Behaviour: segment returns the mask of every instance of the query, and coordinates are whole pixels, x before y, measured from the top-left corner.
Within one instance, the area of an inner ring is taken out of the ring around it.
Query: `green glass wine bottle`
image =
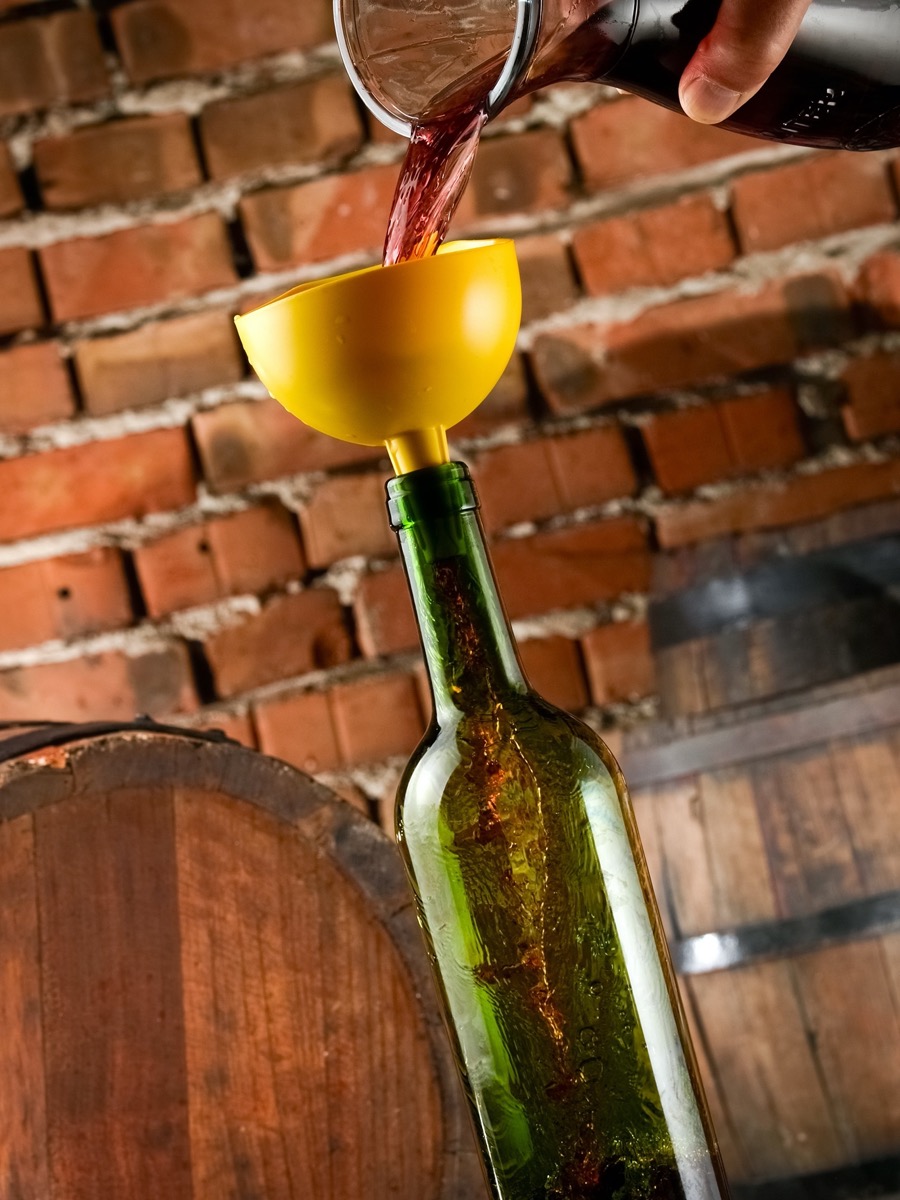
[[[494,1200],[724,1200],[728,1193],[624,783],[614,758],[592,729],[535,695],[523,674],[509,625],[498,595],[468,470],[455,462],[399,476],[388,483],[388,511],[399,541],[419,626],[435,708],[430,727],[404,773],[398,796],[397,831]]]

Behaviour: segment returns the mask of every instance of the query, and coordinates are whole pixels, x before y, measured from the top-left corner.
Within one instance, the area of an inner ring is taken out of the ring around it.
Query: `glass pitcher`
[[[720,0],[334,0],[337,35],[344,63],[363,101],[385,125],[404,136],[435,114],[483,98],[488,120],[513,100],[547,84],[564,81],[596,81],[623,89],[679,111],[678,86],[682,71],[715,21]],[[790,51],[762,89],[722,124],[728,129],[771,140],[826,148],[885,149],[900,145],[900,6],[892,0],[813,0]]]

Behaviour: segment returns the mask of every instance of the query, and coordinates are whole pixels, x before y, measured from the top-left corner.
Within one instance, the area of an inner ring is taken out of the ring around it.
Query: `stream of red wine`
[[[413,131],[392,205],[383,257],[385,266],[434,254],[446,236],[448,227],[468,182],[486,118],[485,103],[480,98],[434,120],[421,123]]]

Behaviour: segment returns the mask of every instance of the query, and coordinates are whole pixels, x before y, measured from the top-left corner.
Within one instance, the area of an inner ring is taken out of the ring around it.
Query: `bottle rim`
[[[480,506],[467,464],[456,461],[426,467],[391,478],[386,482],[387,508],[391,527],[396,533],[419,522],[449,517],[476,511]]]
[[[535,50],[541,21],[543,0],[517,0],[516,25],[509,53],[499,76],[488,97],[486,108],[488,120],[492,119],[502,107],[530,64]],[[336,38],[343,65],[355,90],[364,104],[382,124],[392,131],[407,139],[413,135],[414,121],[408,117],[391,111],[372,94],[354,60],[344,22],[344,0],[333,0],[333,12]]]

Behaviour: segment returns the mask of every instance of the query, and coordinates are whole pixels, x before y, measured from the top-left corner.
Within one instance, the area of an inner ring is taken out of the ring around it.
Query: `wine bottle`
[[[856,150],[884,149],[900,145],[900,10],[892,0],[813,0],[786,56],[761,89],[721,125],[729,130],[784,143]],[[593,0],[581,5],[567,0],[542,0],[541,33],[525,77],[512,92],[512,98],[563,78],[605,82],[680,112],[678,89],[681,73],[718,16],[719,0]]]
[[[525,679],[492,572],[469,473],[463,464],[449,463],[399,476],[388,483],[388,510],[400,547],[416,613],[435,710],[428,730],[405,771],[398,794],[397,837],[410,879],[494,1200],[724,1200],[728,1192],[620,768],[593,730],[535,695]]]

